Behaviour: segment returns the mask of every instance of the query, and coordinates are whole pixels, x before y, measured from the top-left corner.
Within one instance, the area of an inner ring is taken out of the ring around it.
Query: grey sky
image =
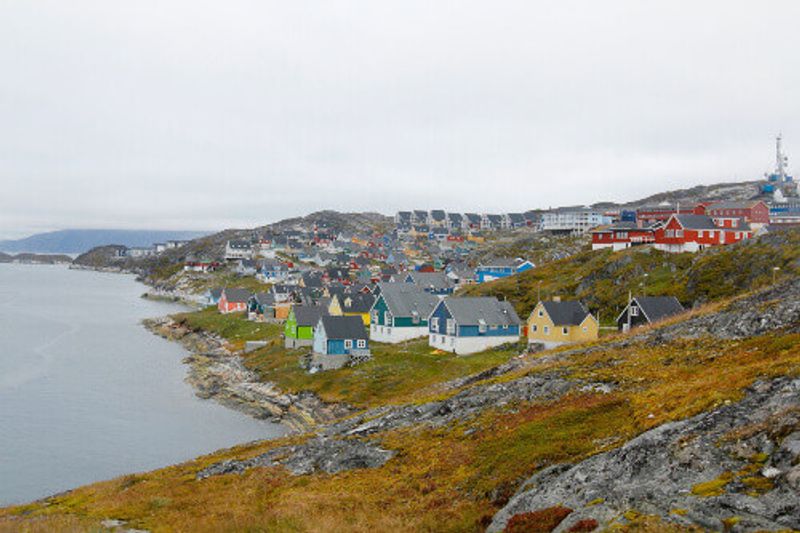
[[[400,208],[506,211],[606,200],[627,200],[671,188],[736,179],[755,179],[772,166],[774,133],[783,130],[788,154],[800,159],[800,26],[800,1],[603,1],[302,1],[4,0],[0,10],[0,238],[67,227],[206,229],[252,226],[322,208],[392,212]]]

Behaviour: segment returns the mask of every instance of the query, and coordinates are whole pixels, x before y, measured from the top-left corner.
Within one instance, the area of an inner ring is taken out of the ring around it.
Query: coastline
[[[190,354],[182,361],[190,367],[185,381],[195,389],[196,396],[205,399],[212,399],[225,406],[258,419],[264,419],[285,425],[294,433],[305,432],[321,424],[329,423],[351,414],[354,410],[342,404],[327,404],[311,392],[289,393],[280,390],[272,383],[259,381],[255,373],[246,368],[238,353],[227,348],[226,343],[222,338],[204,331],[195,331],[180,324],[168,316],[143,320],[143,326],[153,333],[171,341],[179,342]]]
[[[199,398],[212,399],[224,406],[260,420],[268,420],[285,425],[292,433],[304,433],[319,425],[333,422],[351,414],[357,410],[343,404],[328,404],[311,392],[288,393],[279,389],[274,383],[260,381],[257,375],[246,367],[238,352],[229,349],[224,339],[206,331],[194,330],[177,323],[169,316],[144,319],[141,323],[148,331],[165,339],[180,343],[189,354],[181,361],[189,367],[184,381],[190,384]],[[108,273],[133,274],[148,289],[140,296],[147,299],[180,303],[195,310],[203,306],[202,296],[174,287],[158,284],[140,273],[121,267],[107,267],[72,264],[70,268]]]

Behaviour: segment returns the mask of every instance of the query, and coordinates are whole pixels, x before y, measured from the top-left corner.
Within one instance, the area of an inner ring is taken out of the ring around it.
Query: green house
[[[285,347],[291,349],[306,346],[312,346],[314,335],[314,328],[322,315],[327,314],[326,309],[321,306],[307,306],[295,305],[291,310],[284,326]]]
[[[399,343],[413,338],[424,337],[428,335],[428,317],[439,301],[439,297],[426,291],[411,282],[379,283],[380,293],[371,310],[370,331],[370,339],[378,342],[391,343]]]

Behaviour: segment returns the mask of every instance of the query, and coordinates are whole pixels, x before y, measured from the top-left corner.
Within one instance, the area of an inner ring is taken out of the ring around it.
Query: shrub
[[[572,513],[571,509],[561,506],[557,506],[536,511],[518,514],[513,516],[509,521],[505,529],[506,533],[548,533],[554,530],[568,515]]]

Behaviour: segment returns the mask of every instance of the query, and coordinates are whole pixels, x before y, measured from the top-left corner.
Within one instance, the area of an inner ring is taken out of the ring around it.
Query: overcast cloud
[[[630,200],[667,189],[721,181],[756,179],[773,165],[773,136],[783,130],[788,153],[800,159],[800,2],[794,1],[513,1],[326,1],[4,0],[0,10],[0,239],[51,229],[80,227],[194,229],[253,226],[323,208],[392,212],[404,208],[506,211],[609,200]]]

